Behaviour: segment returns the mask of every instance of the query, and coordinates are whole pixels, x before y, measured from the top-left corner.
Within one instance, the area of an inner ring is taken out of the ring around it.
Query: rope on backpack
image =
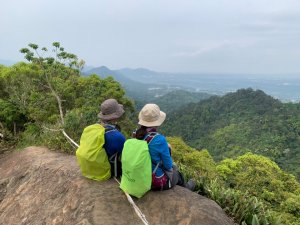
[[[145,225],[149,225],[148,221],[147,221],[146,217],[134,202],[130,195],[128,193],[124,192],[126,196],[128,201],[131,205],[134,208],[135,212]],[[73,144],[72,146],[74,147],[75,145],[78,149],[79,146],[75,141],[68,136],[66,132],[63,129],[61,130],[63,134],[67,139],[67,140]],[[120,182],[118,181],[116,177],[114,177],[114,179],[120,186]]]

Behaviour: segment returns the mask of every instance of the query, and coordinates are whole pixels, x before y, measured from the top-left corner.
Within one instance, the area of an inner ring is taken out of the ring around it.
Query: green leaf
[[[258,218],[256,214],[254,214],[252,220],[251,225],[260,225]]]

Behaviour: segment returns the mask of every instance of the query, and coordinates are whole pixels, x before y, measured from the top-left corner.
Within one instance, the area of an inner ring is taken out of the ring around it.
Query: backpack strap
[[[116,153],[112,155],[109,159],[109,162],[113,164],[114,168],[114,177],[117,177],[118,175],[117,168],[118,154],[116,151]],[[105,130],[105,134],[113,131],[117,131],[117,127],[116,129],[115,127],[110,125],[106,125],[105,127],[104,125]]]
[[[114,127],[110,126],[105,126],[105,134],[113,131],[117,131],[118,130]]]
[[[161,163],[162,165],[162,161],[161,161],[157,163],[152,173],[153,174],[157,173],[156,172],[156,171],[160,165]]]
[[[109,162],[113,164],[114,166],[114,177],[117,177],[118,176],[117,165],[118,158],[118,154],[116,151],[116,153],[112,155],[109,159]]]
[[[155,137],[160,133],[154,132],[149,133],[147,136],[146,136],[144,140],[147,141],[148,145],[149,145],[154,138]],[[157,163],[152,173],[152,174],[156,174],[155,173],[158,168],[162,163],[162,161],[161,161]],[[155,164],[153,161],[151,162],[154,164]]]
[[[154,137],[158,135],[160,133],[154,132],[150,132],[152,133],[147,134],[145,138],[144,139],[148,144],[149,146],[150,142],[154,139]]]

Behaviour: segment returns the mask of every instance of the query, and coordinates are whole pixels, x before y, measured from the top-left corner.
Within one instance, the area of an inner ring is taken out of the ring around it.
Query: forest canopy
[[[163,127],[163,131],[170,136],[180,136],[190,145],[198,149],[208,149],[211,155],[218,161],[230,157],[235,157],[250,152],[266,156],[277,162],[281,167],[294,174],[300,179],[300,104],[298,103],[283,103],[266,94],[263,91],[250,89],[241,89],[236,92],[230,93],[223,96],[215,96],[197,103],[192,103],[180,109],[169,114]]]
[[[1,66],[0,69],[0,128],[6,142],[17,142],[22,145],[35,144],[44,144],[50,147],[72,151],[70,144],[68,144],[60,132],[63,129],[78,142],[82,131],[85,126],[97,122],[97,116],[101,102],[108,98],[114,98],[124,105],[127,113],[123,118],[122,123],[126,124],[125,128],[125,133],[129,133],[132,128],[132,124],[127,116],[133,111],[133,104],[129,99],[125,97],[125,93],[120,84],[111,77],[103,79],[96,75],[92,75],[87,77],[80,76],[80,71],[84,65],[84,61],[78,59],[76,55],[66,52],[59,42],[53,42],[51,52],[44,47],[40,49],[38,45],[34,44],[29,44],[28,48],[23,48],[19,51],[24,54],[24,56],[28,63],[21,62],[10,67]]]

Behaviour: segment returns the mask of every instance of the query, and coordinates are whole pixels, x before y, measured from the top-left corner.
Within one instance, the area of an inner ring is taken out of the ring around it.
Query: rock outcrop
[[[116,181],[112,179],[104,182],[98,182],[87,179],[81,176],[76,160],[74,156],[53,152],[45,148],[35,147],[30,147],[23,151],[0,155],[0,224],[31,224],[35,225],[50,224],[68,224],[73,225],[108,224],[143,224],[136,214]],[[148,192],[143,198],[139,199],[134,198],[135,203],[145,215],[150,224],[177,224],[228,225],[233,223],[216,203],[206,198],[181,187],[177,186],[174,189],[161,192]]]

